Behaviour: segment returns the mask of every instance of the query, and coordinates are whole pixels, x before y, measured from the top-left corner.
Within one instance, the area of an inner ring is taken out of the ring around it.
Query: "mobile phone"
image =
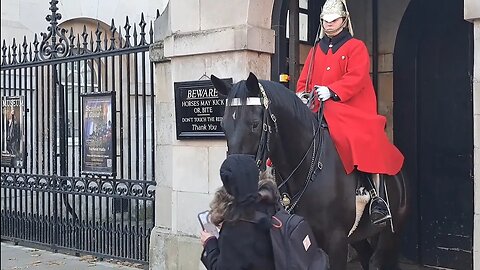
[[[210,233],[218,238],[219,234],[217,227],[211,222],[210,215],[210,211],[208,210],[201,212],[198,215],[198,219],[203,230],[204,230]]]

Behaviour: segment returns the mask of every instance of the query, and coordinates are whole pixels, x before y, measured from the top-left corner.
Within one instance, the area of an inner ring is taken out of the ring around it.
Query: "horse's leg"
[[[388,227],[380,233],[376,247],[370,263],[372,269],[377,270],[396,270],[400,269],[398,265],[398,255],[399,235],[390,231]]]
[[[351,245],[356,251],[360,260],[361,265],[364,270],[368,270],[369,268],[369,262],[371,257],[373,253],[373,250],[369,242],[365,239],[352,243],[351,244]]]
[[[346,270],[347,265],[348,247],[347,236],[345,232],[337,229],[335,230],[325,230],[329,232],[329,234],[325,236],[326,242],[326,251],[329,257],[330,270]]]
[[[395,270],[399,269],[398,261],[400,238],[399,232],[401,232],[406,220],[408,212],[408,184],[405,180],[401,172],[389,180],[387,188],[390,195],[390,202],[393,213],[393,220],[396,233],[392,233],[389,222],[387,225],[379,234],[377,238],[377,243],[371,243],[376,248],[370,262],[371,269],[382,269]]]

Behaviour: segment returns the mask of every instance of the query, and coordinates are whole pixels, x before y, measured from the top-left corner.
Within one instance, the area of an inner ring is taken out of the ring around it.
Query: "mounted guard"
[[[323,105],[324,118],[347,175],[354,172],[362,176],[371,196],[370,211],[371,222],[376,225],[383,225],[392,218],[389,207],[383,175],[396,175],[402,167],[404,158],[400,152],[389,140],[385,133],[386,117],[377,114],[377,105],[375,92],[369,73],[370,67],[369,54],[367,48],[363,42],[353,37],[353,29],[350,16],[345,0],[326,0],[321,13],[321,28],[317,39],[307,57],[297,85],[297,95],[310,107],[313,112],[318,112]]]

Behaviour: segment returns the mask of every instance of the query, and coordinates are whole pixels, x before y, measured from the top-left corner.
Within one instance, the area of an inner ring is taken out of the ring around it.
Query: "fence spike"
[[[100,25],[98,20],[97,22],[97,26],[95,31],[96,37],[96,45],[95,52],[97,52],[102,51],[101,44],[101,39],[102,31],[100,29]]]
[[[34,39],[33,46],[34,44],[34,57],[33,62],[38,61],[39,59],[38,53],[39,53],[38,47],[39,43],[37,34],[35,34]]]
[[[6,44],[5,39],[3,39],[2,52],[2,65],[6,65],[7,64],[6,60],[7,54],[6,56],[7,48]]]
[[[123,42],[122,33],[122,29],[121,27],[117,30],[119,30],[118,32],[119,48],[123,48]]]
[[[16,58],[17,54],[16,49],[17,49],[16,40],[17,39],[13,38],[12,47],[11,45],[12,49],[12,60],[11,64],[16,64],[18,63]]]
[[[160,17],[160,13],[159,9],[156,9],[156,18]]]
[[[73,27],[70,28],[70,33],[68,38],[70,42],[69,47],[70,45],[70,49],[68,55],[70,56],[74,54],[73,50],[75,47],[75,36],[73,32]]]
[[[32,51],[32,43],[29,43],[29,61],[33,61],[32,54],[33,56]]]
[[[12,62],[11,57],[11,48],[9,45],[8,50],[8,64],[11,64],[11,60]]]
[[[140,44],[138,45],[146,45],[147,43],[145,37],[145,28],[146,24],[144,18],[144,14],[142,11],[141,15],[141,19],[139,24],[140,28],[140,34],[141,38],[140,39]]]
[[[83,54],[83,50],[81,50],[80,43],[80,36],[81,35],[77,34],[77,44],[76,46],[78,55],[79,54]]]
[[[138,35],[137,32],[136,23],[134,23],[133,32],[134,46],[136,47],[138,43],[137,44],[137,39]]]
[[[94,47],[93,42],[94,44],[93,38],[93,34],[91,30],[90,35],[90,52],[93,52],[93,45]]]
[[[22,63],[24,63],[28,62],[27,55],[28,54],[27,49],[28,48],[27,39],[25,35],[24,36],[23,42],[22,44],[23,52],[23,56]]]
[[[127,15],[126,18],[126,23],[124,27],[125,31],[126,31],[125,38],[125,48],[130,47],[131,47],[130,38],[130,34],[129,32],[131,28],[131,25],[129,23],[129,19]]]
[[[83,31],[81,35],[83,39],[82,45],[83,43],[83,48],[84,54],[87,50],[87,47],[88,43],[87,38],[88,40],[88,34],[86,29],[86,25],[83,26]]]
[[[104,44],[104,50],[106,51],[108,48],[108,40],[107,33],[105,33],[104,38],[104,42],[103,40]]]
[[[150,39],[149,37],[150,43],[151,44],[153,44],[153,38],[154,34],[153,25],[152,21],[150,21],[150,29],[149,33]]]
[[[114,19],[112,17],[110,29],[112,33],[112,37],[111,35],[110,41],[111,41],[109,50],[114,50],[116,49],[115,42],[115,38],[116,30],[117,30],[114,23]]]

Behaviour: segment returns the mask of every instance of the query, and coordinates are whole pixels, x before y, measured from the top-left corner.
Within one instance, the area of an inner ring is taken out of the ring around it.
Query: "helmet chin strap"
[[[344,28],[345,27],[347,23],[349,18],[347,16],[343,21],[343,23],[337,28],[333,30],[329,30],[331,31],[325,29],[322,23],[322,27],[325,33],[328,37],[330,37],[334,34],[337,33],[337,35],[340,31],[339,30]]]

